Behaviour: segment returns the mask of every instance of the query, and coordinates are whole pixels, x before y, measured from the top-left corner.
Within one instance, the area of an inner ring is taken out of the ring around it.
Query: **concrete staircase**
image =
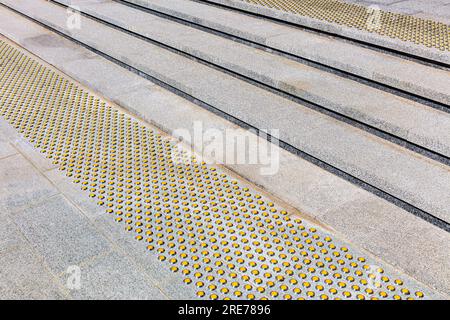
[[[445,231],[450,231],[450,73],[446,59],[448,53],[430,54],[423,48],[409,49],[406,56],[392,51],[389,45],[379,48],[381,42],[361,44],[317,31],[302,28],[262,12],[260,16],[213,5],[211,1],[151,0],[106,1],[102,0],[56,0],[48,1],[0,0],[3,6],[32,20],[126,69],[128,73],[147,79],[240,126],[259,130],[280,129],[280,141],[283,148],[389,201]],[[67,5],[81,11],[81,28],[71,28],[67,23]],[[232,1],[212,1],[229,5]],[[411,57],[411,52],[421,53]]]
[[[362,195],[363,201],[344,200],[345,205],[329,208],[325,200],[320,210],[329,214],[315,217],[361,246],[444,293],[450,286],[445,267],[450,259],[445,241],[450,230],[450,84],[449,53],[417,48],[410,44],[395,45],[392,40],[371,38],[364,44],[328,34],[319,26],[314,30],[304,28],[288,17],[274,17],[270,10],[255,11],[252,6],[237,6],[238,1],[136,0],[119,1],[99,0],[0,0],[3,9],[23,16],[89,50],[93,56],[105,57],[117,67],[111,74],[98,76],[108,82],[101,93],[108,97],[137,85],[141,79],[152,82],[239,126],[264,131],[280,129],[280,144],[291,155],[282,163],[284,180],[303,179],[307,181],[286,181],[286,186],[278,186],[268,191],[296,207],[298,202],[306,203],[309,195],[298,195],[298,189],[289,186],[313,184],[320,176],[329,186],[330,194],[312,195],[316,187],[310,187],[312,198],[340,198],[339,183],[325,175],[307,173],[313,167],[303,166],[302,172],[296,172],[296,158],[304,159],[370,192],[384,200],[379,202]],[[164,125],[151,117],[147,120],[163,128],[182,126],[185,119],[211,119],[192,108],[175,107],[164,94],[167,107],[148,110],[166,121]],[[81,28],[71,28],[67,23],[69,5],[81,12]],[[69,69],[91,69],[92,77],[106,69],[95,69],[93,65],[80,66],[75,48]],[[57,49],[49,46],[47,56],[62,62]],[[254,178],[254,182],[264,187],[281,180],[269,178],[265,181]],[[132,111],[136,102],[131,98],[122,105]],[[395,204],[398,212],[385,204],[384,199]],[[362,209],[357,206],[367,206],[368,214],[359,216]],[[230,168],[247,177],[245,169]],[[360,191],[346,191],[345,198]],[[338,216],[341,210],[349,210],[347,215]],[[344,32],[334,32],[338,35],[350,35]],[[387,238],[371,243],[371,239]]]
[[[450,142],[450,115],[447,108],[450,100],[450,73],[444,68],[409,60],[321,35],[300,31],[293,27],[247,17],[240,13],[189,1],[145,1],[145,7],[131,6],[127,3],[142,5],[142,1],[117,2],[113,1],[11,1],[3,0],[3,4],[125,66],[200,102],[241,124],[261,130],[280,128],[281,142],[314,158],[345,174],[409,205],[431,219],[436,218],[445,225],[450,221],[450,178],[449,170]],[[71,3],[83,12],[81,29],[69,29],[66,23],[66,5]],[[242,29],[240,41],[230,37],[233,22],[235,35]],[[288,47],[288,40],[292,44],[286,55],[279,52],[283,47]],[[211,24],[207,21],[215,21],[214,32],[209,29]],[[304,42],[289,40],[291,34]],[[173,19],[184,16],[184,23]]]

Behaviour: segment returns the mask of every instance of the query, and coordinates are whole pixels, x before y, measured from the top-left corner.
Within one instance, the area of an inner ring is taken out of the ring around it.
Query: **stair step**
[[[269,21],[193,1],[179,0],[127,0],[120,3],[128,3],[179,19],[232,36],[247,40],[262,46],[305,59],[382,84],[447,105],[450,103],[450,72],[404,58],[363,47],[346,41]]]
[[[219,71],[85,17],[81,17],[82,29],[69,29],[66,24],[66,9],[44,1],[4,1],[8,6],[68,36],[157,79],[254,127],[263,130],[274,128],[281,128],[281,140],[339,169],[421,209],[445,221],[450,222],[450,190],[449,167],[429,159],[318,112],[286,99]]]
[[[450,32],[450,26],[440,22],[380,10],[376,10],[382,22],[379,32],[377,27],[369,28],[367,22],[373,21],[376,13],[367,6],[349,5],[342,1],[329,0],[313,1],[305,1],[302,7],[308,7],[302,12],[296,12],[287,7],[278,9],[267,4],[265,0],[200,0],[201,2],[223,6],[231,9],[238,10],[261,16],[328,33],[393,50],[397,52],[425,59],[450,66],[449,43],[448,33]],[[273,0],[271,4],[295,7],[295,0]],[[321,12],[322,18],[314,17],[315,12]],[[327,6],[329,10],[322,9]]]
[[[180,24],[110,1],[99,1],[89,2],[66,0],[58,0],[54,2],[76,5],[85,13],[193,56],[237,73],[294,96],[308,101],[371,126],[415,144],[422,146],[450,158],[450,114],[421,104],[321,70],[266,52],[202,31]]]

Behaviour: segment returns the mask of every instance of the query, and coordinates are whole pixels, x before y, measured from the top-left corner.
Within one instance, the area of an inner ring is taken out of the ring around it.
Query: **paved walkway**
[[[127,245],[114,238],[118,226],[112,225],[110,230],[99,230],[99,222],[104,216],[94,202],[80,195],[78,190],[58,172],[54,165],[37,151],[26,141],[4,120],[0,121],[0,299],[167,299],[167,293],[163,293],[154,279],[150,278],[144,255],[132,246],[120,248],[117,244]],[[142,255],[141,264],[131,257],[132,253]]]

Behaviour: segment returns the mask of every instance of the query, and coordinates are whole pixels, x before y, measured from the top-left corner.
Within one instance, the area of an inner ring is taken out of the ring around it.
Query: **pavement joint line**
[[[57,188],[58,193],[53,194],[44,198],[38,200],[26,205],[19,208],[13,209],[10,210],[10,214],[13,215],[21,212],[25,210],[30,209],[43,204],[47,202],[47,201],[56,197],[61,196],[60,190],[58,189]]]
[[[18,152],[16,153],[10,154],[3,157],[0,157],[0,161],[6,159],[7,159],[14,156],[18,155],[19,154]],[[11,144],[9,144],[13,147],[15,147]],[[16,148],[13,149],[17,150]]]
[[[146,239],[150,251],[157,251],[160,260],[172,262],[171,270],[176,273],[183,269],[187,285],[197,280],[199,297],[226,298],[233,293],[238,299],[248,292],[246,298],[292,298],[298,294],[302,298],[333,298],[336,294],[343,298],[370,296],[378,292],[381,298],[407,298],[412,293],[402,286],[406,284],[412,288],[418,286],[409,279],[392,281],[381,268],[368,274],[368,280],[380,273],[381,280],[371,289],[363,271],[358,269],[360,264],[370,269],[366,258],[355,259],[353,251],[310,223],[292,219],[276,204],[245,187],[241,187],[238,182],[213,166],[209,167],[186,154],[178,155],[175,163],[166,153],[170,148],[171,141],[126,115],[86,92],[72,80],[60,77],[53,69],[44,66],[16,47],[12,55],[20,55],[20,65],[26,65],[31,74],[18,73],[13,64],[2,67],[2,83],[19,87],[21,94],[11,96],[4,86],[0,98],[3,116],[27,136],[34,145],[61,166],[61,170],[83,186],[90,185],[90,196],[99,199],[99,204],[111,204],[108,210],[139,241]],[[290,267],[289,258],[300,261],[300,256],[307,257],[303,261],[304,265],[297,263],[295,269],[309,268],[297,276],[295,271],[287,269],[285,276],[282,269]],[[249,231],[261,263],[255,261],[252,253],[242,254],[251,249],[245,230]],[[114,190],[112,199],[103,199],[103,178],[111,182],[109,190]],[[48,126],[69,126],[73,129],[64,135],[54,133]],[[341,268],[343,273],[352,275],[344,276],[339,272],[334,273],[339,281],[328,278],[327,266],[335,271]],[[34,90],[30,97],[28,80],[33,75],[32,82],[40,88],[37,97]],[[289,278],[294,286],[302,280],[304,290],[281,283]],[[141,180],[151,194],[147,195],[132,186],[141,186]],[[3,105],[6,99],[20,105],[13,109]],[[37,128],[22,122],[22,118],[32,119]],[[216,236],[220,237],[225,256],[220,253]],[[316,267],[322,269],[321,278],[312,274]],[[152,170],[143,154],[151,156]],[[234,281],[229,284],[223,275],[227,273]],[[353,284],[357,277],[362,277],[360,285]],[[121,201],[122,193],[128,194],[126,202]],[[214,270],[222,281],[215,282]],[[149,200],[142,208],[142,197]],[[231,242],[236,250],[232,252],[228,246]],[[193,202],[188,201],[186,186]],[[66,103],[74,103],[73,108],[67,108]],[[206,279],[210,284],[206,287],[204,281],[195,279]],[[176,180],[175,167],[181,180]],[[424,287],[426,296],[433,295]],[[44,118],[61,120],[47,122]],[[142,224],[144,214],[148,225]],[[342,291],[348,281],[350,288]],[[44,108],[49,102],[54,108]],[[333,265],[334,258],[341,267]],[[98,119],[102,119],[102,126],[98,126]],[[261,285],[257,289],[249,283]],[[305,244],[311,252],[297,250],[306,249]],[[223,258],[229,263],[225,266],[222,262]],[[125,182],[124,174],[131,180]],[[193,279],[190,274],[197,269]],[[283,268],[277,264],[283,260]],[[420,299],[424,293],[416,293]],[[55,87],[50,94],[44,93]],[[205,278],[203,272],[211,274]],[[335,280],[341,288],[335,287]],[[329,294],[323,293],[329,287]],[[203,199],[198,202],[197,196]]]
[[[86,266],[98,259],[105,257],[114,252],[115,248],[111,247],[109,250],[103,251],[98,254],[85,259],[76,264],[81,269]],[[58,277],[62,277],[67,274],[66,271],[62,271],[56,274]]]
[[[305,152],[285,142],[280,140],[278,145],[286,150],[339,177],[381,198],[430,223],[450,233],[450,224],[443,220],[411,204],[376,187],[364,181]],[[175,94],[215,114],[220,116],[229,121],[240,126],[245,129],[252,129],[259,133],[259,129],[235,117],[172,86],[115,58],[69,36],[33,18],[2,3],[0,5],[8,9],[69,40],[130,71]],[[274,137],[266,134],[268,141]]]
[[[158,288],[161,293],[168,299],[170,299],[170,294],[168,294],[164,288],[162,288],[160,284],[151,277],[149,275],[147,271],[141,265],[141,264],[134,261],[132,256],[126,250],[119,246],[118,246],[116,242],[108,236],[105,232],[98,228],[95,222],[93,224],[97,231],[105,237],[112,247],[112,248],[109,252],[105,252],[96,256],[91,259],[86,259],[80,266],[86,265],[90,262],[94,261],[100,257],[105,256],[114,252],[120,253],[126,257],[136,268],[139,272],[141,276],[142,276],[150,283],[155,287]]]
[[[48,266],[44,257],[41,256],[29,242],[28,239],[25,239],[27,245],[29,250],[31,250],[32,254],[37,258],[44,268],[44,270],[51,278],[52,283],[57,286],[58,290],[59,288],[59,293],[63,295],[66,299],[70,299],[70,295],[68,292],[67,288],[63,286],[61,282],[58,278],[56,274],[54,274]],[[7,252],[13,251],[20,247],[20,245],[19,245],[15,245],[6,251]],[[17,226],[14,222],[13,223]]]

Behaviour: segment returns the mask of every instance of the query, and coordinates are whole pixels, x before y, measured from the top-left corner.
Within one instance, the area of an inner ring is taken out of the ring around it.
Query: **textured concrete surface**
[[[167,299],[156,286],[144,277],[138,270],[137,266],[125,256],[116,252],[111,252],[102,256],[98,256],[85,264],[80,266],[80,270],[83,277],[81,284],[80,290],[74,290],[70,296],[74,299],[98,299],[115,300],[120,299],[149,300],[147,299],[158,300]],[[63,282],[67,282],[69,275],[62,275]]]
[[[129,73],[124,73],[119,76],[107,73],[103,76],[109,77],[106,85],[99,87],[95,80],[87,80],[91,81],[88,85],[92,90],[101,91],[107,96],[123,94],[129,93],[135,87],[139,87],[143,83],[143,79],[138,77],[134,77]],[[88,57],[70,61],[62,61],[67,69],[67,70],[71,70],[76,71],[83,68],[83,72],[88,73],[92,76],[86,79],[95,79],[96,75],[100,74],[104,71],[100,69],[98,67],[97,59],[93,57]],[[84,62],[80,64],[80,60]]]
[[[251,4],[238,0],[210,0],[210,1],[251,12],[282,20],[302,26],[304,26],[340,35],[354,39],[374,44],[384,47],[411,54],[420,57],[448,64],[450,63],[450,56],[447,52],[432,48],[429,48],[422,45],[417,45],[411,42],[403,41],[386,36],[382,36],[377,34],[359,30],[355,28],[351,28],[307,17],[289,13],[274,9]],[[148,1],[146,0],[137,0],[140,1]]]
[[[329,37],[322,36],[296,28],[253,17],[192,1],[176,0],[165,1],[157,0],[129,0],[131,2],[156,11],[238,37],[288,53],[317,62],[378,82],[444,103],[450,104],[449,89],[449,72],[432,68],[424,65],[390,55],[378,52]]]
[[[71,204],[64,198],[58,195],[50,199],[48,199],[43,203],[24,210],[18,213],[13,216],[14,221],[19,227],[24,235],[33,245],[36,250],[48,263],[50,268],[56,275],[66,271],[69,266],[74,265],[78,265],[83,261],[94,257],[110,249],[108,242],[95,231],[90,225],[88,220]]]
[[[9,156],[14,154],[15,152],[16,154],[16,150],[13,148],[12,147],[8,141],[4,141],[2,136],[0,139],[0,159],[2,159]]]
[[[1,218],[2,223],[0,225],[0,247],[5,248],[9,248],[20,244],[24,241],[22,235],[17,227],[11,220],[8,215],[4,212]]]
[[[56,188],[50,183],[34,168],[32,164],[25,159],[22,155],[14,155],[0,160],[0,210],[11,211],[16,211],[27,207],[31,204],[39,202],[48,197],[57,193]]]
[[[401,209],[283,150],[279,150],[280,154],[280,171],[274,176],[260,176],[259,165],[232,165],[228,167],[271,193],[280,196],[283,200],[306,214],[324,222],[344,239],[351,239],[352,243],[376,255],[386,261],[390,261],[400,269],[444,293],[449,291],[450,285],[445,279],[450,279],[447,274],[450,261],[449,251],[443,243],[450,243],[450,235]],[[236,127],[223,119],[163,89],[157,87],[147,81],[136,87],[129,87],[124,83],[125,90],[130,90],[130,94],[119,94],[115,96],[109,96],[108,82],[112,78],[122,78],[127,71],[98,56],[91,59],[96,74],[82,67],[86,60],[64,64],[64,57],[85,56],[89,51],[66,40],[27,20],[1,10],[0,25],[2,32],[32,52],[56,66],[74,78],[85,84],[91,84],[99,89],[99,93],[108,97],[143,118],[170,132],[181,127],[185,128],[192,133],[194,121],[199,120],[203,122],[205,129],[214,128],[221,130]],[[167,283],[165,291],[169,297],[179,297],[183,294],[178,289],[179,283],[170,272],[166,273],[160,266],[160,262],[153,258],[135,241],[122,232],[121,228],[106,216],[85,212],[86,215],[100,223],[107,238],[114,244],[120,244],[120,248],[115,248],[131,257],[155,283],[162,284]],[[45,45],[29,39],[46,39],[46,43],[58,43],[58,51],[54,53],[45,49]],[[73,187],[62,191],[68,199],[72,199],[78,197]],[[402,238],[403,234],[412,235],[406,239],[422,245],[414,245]],[[140,77],[130,74],[130,83],[135,83]],[[195,292],[185,293],[184,298],[194,298]],[[44,172],[57,178],[57,170]],[[373,230],[380,224],[381,235]],[[427,250],[421,251],[426,246]]]
[[[29,245],[22,243],[17,245],[6,248],[2,246],[0,249],[0,299],[4,300],[9,299],[62,299],[67,298],[67,293],[61,285],[56,280],[55,276],[51,274],[41,260],[32,250]]]
[[[7,157],[11,156],[17,153],[17,151],[12,145],[9,140],[9,139],[6,138],[6,134],[4,132],[0,131],[0,160]],[[4,126],[4,121],[2,118],[0,121],[0,128]]]
[[[393,210],[392,205],[385,202],[378,201],[370,196],[364,195],[353,201],[349,201],[338,207],[331,209],[324,209],[317,219],[334,226],[339,230],[353,229],[352,233],[348,235],[352,242],[360,242],[360,238],[367,242],[367,249],[376,256],[385,255],[389,263],[401,269],[408,274],[414,274],[420,269],[425,269],[429,268],[431,272],[423,273],[421,278],[427,283],[441,283],[443,287],[450,287],[450,273],[449,269],[450,245],[445,239],[449,236],[448,232],[427,224],[419,223],[420,218],[414,217],[404,219],[403,214],[397,210]],[[426,259],[411,263],[411,256],[419,253],[423,256],[425,252],[429,252]],[[440,251],[434,251],[437,243],[440,247]],[[385,232],[388,230],[397,230],[397,232]],[[404,248],[399,252],[398,247]],[[382,244],[379,239],[383,239]]]
[[[255,127],[263,130],[280,128],[282,140],[340,169],[445,221],[450,221],[450,183],[448,167],[331,118],[228,75],[156,46],[85,18],[80,21],[85,26],[79,30],[67,30],[64,9],[44,2],[34,2],[30,4],[20,1],[12,1],[8,4],[79,40],[148,74]],[[259,112],[254,112],[257,105]]]
[[[159,18],[114,2],[100,2],[93,5],[64,0],[58,0],[62,3],[74,3],[84,12],[184,52],[298,97],[320,105],[400,137],[409,141],[450,157],[450,115],[415,102],[373,88],[293,61],[288,59],[246,46],[218,36]],[[442,77],[433,78],[433,68],[427,76],[428,83],[439,83],[450,99],[450,72],[442,72]],[[147,22],[144,17],[149,17]]]

